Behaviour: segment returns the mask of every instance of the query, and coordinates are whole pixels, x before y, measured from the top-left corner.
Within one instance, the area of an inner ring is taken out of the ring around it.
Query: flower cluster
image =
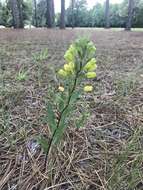
[[[60,69],[58,73],[61,77],[69,77],[70,75],[74,75],[75,73],[75,58],[76,50],[74,46],[72,44],[70,47],[66,52],[64,56],[65,59],[67,63],[64,65],[63,69]]]
[[[78,40],[69,47],[64,56],[66,63],[58,72],[59,76],[63,78],[68,79],[71,77],[76,78],[81,77],[81,76],[88,79],[92,79],[96,77],[96,73],[95,71],[97,67],[96,63],[96,59],[94,58],[96,49],[93,43],[85,39],[81,39],[79,40]],[[84,91],[86,92],[90,92],[93,90],[93,86],[92,85],[88,85],[84,87]],[[59,89],[59,90],[63,92],[64,91],[64,87],[62,85],[62,89],[60,86]]]

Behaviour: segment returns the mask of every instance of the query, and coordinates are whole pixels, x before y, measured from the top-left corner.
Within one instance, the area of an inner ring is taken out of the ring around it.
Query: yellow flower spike
[[[68,75],[67,72],[62,69],[61,68],[58,72],[59,75],[63,77],[66,77]]]
[[[58,88],[59,91],[64,92],[64,87],[60,86]]]
[[[86,72],[86,77],[89,79],[95,78],[96,77],[96,73],[94,72],[88,72],[87,74]]]
[[[96,64],[96,60],[97,59],[93,58],[88,62],[87,63],[84,67],[83,70],[88,71],[92,71],[96,70],[97,66]]]
[[[88,85],[84,87],[84,91],[87,92],[92,92],[93,90],[93,86],[89,85]]]

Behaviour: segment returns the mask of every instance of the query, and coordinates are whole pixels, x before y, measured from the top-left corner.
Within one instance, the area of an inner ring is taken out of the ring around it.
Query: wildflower
[[[89,85],[88,85],[84,87],[84,91],[87,92],[92,92],[93,90],[93,86]]]
[[[59,91],[64,92],[64,87],[60,86],[58,88]]]
[[[96,63],[96,59],[94,58],[93,58],[88,62],[87,63],[84,67],[83,70],[88,71],[94,71],[97,67]]]
[[[62,69],[61,68],[58,72],[59,75],[63,77],[65,77],[69,74],[64,70]]]
[[[87,74],[86,72],[86,77],[89,79],[95,78],[96,77],[96,73],[94,72],[88,72]]]

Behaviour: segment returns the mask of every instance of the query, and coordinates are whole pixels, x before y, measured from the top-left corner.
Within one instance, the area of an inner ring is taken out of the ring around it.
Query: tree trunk
[[[20,28],[24,28],[23,15],[23,0],[17,0],[19,9],[19,13],[20,23]]]
[[[47,13],[46,17],[47,15],[46,19],[46,23],[47,27],[52,28],[54,25],[54,21],[55,17],[54,19],[55,15],[54,10],[54,1],[52,0],[46,0],[47,4],[47,10],[46,13]]]
[[[60,27],[61,29],[65,29],[65,0],[61,0],[61,14],[60,23]]]
[[[34,0],[34,24],[37,28],[38,27],[37,14],[37,2],[38,1]]]
[[[10,0],[11,12],[12,10],[13,24],[14,28],[23,28],[24,27],[23,20],[23,15],[22,4],[22,0]]]
[[[129,30],[130,31],[132,26],[132,22],[133,12],[134,0],[129,0],[128,3],[128,16],[126,24],[126,30]]]
[[[55,13],[54,0],[50,0],[53,1],[50,3],[52,3],[51,7],[52,5],[52,23],[53,27],[55,24]]]
[[[110,17],[109,19],[110,15],[110,11],[109,8],[110,10],[109,0],[106,0],[105,13],[105,28],[110,28]]]
[[[75,0],[72,0],[71,4],[72,2],[72,28],[74,28],[74,10],[75,4]]]

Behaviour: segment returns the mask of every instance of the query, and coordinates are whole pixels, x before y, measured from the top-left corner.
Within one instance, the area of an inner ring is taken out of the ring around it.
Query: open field
[[[66,30],[31,29],[31,30],[1,30],[0,31],[0,189],[5,190],[94,190],[143,190],[143,104],[143,33],[138,31],[130,32],[121,31],[84,29]],[[91,116],[85,128],[78,130],[70,127],[64,137],[65,142],[62,147],[58,148],[58,153],[53,153],[49,163],[49,167],[45,172],[43,167],[45,155],[35,140],[37,136],[41,133],[48,137],[48,127],[46,121],[46,112],[45,104],[48,94],[48,89],[55,84],[55,72],[64,62],[63,56],[65,51],[73,40],[83,35],[88,36],[95,42],[97,49],[96,55],[98,68],[97,71],[97,79],[93,81],[94,87],[94,94],[86,97],[90,102],[90,106]],[[39,66],[34,62],[33,55],[48,47],[49,54],[47,59],[40,67],[40,79],[39,76]],[[26,72],[25,81],[19,78],[19,72]]]

